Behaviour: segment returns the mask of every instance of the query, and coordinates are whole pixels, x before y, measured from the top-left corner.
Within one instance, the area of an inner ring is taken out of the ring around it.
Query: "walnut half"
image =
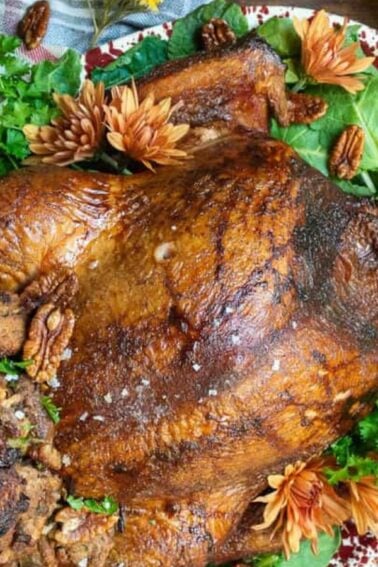
[[[342,179],[352,179],[356,174],[361,162],[364,148],[365,136],[363,129],[356,125],[349,125],[342,133],[336,142],[331,153],[329,163],[329,170],[332,175]]]
[[[207,23],[202,27],[201,32],[202,43],[205,50],[208,51],[216,48],[220,46],[235,43],[236,39],[236,35],[235,34],[226,21],[220,18],[213,18]]]

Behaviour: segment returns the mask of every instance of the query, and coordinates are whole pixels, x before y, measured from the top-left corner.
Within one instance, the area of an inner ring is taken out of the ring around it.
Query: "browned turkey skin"
[[[61,474],[73,494],[97,498],[110,494],[120,502],[122,521],[105,564],[116,565],[123,561],[132,566],[204,566],[207,562],[238,558],[262,547],[249,527],[254,521],[247,505],[264,488],[267,475],[282,470],[285,464],[320,452],[370,409],[378,384],[377,326],[378,312],[377,206],[347,196],[307,165],[286,144],[253,134],[232,134],[202,146],[185,165],[127,178],[49,168],[25,169],[0,181],[0,290],[11,308],[0,324],[16,326],[22,340],[26,317],[28,340],[23,348],[26,357],[34,347],[36,379],[53,368],[46,363],[59,356],[66,343],[68,324],[74,316],[75,325],[69,345],[71,356],[65,356],[58,371],[59,386],[53,400],[63,410],[55,445],[67,457]],[[171,72],[159,71],[153,80],[172,96],[184,97],[189,78],[181,81],[183,95],[174,95],[176,73],[187,72],[183,62]],[[206,56],[210,70],[219,55]],[[212,124],[222,122],[220,111]],[[14,349],[0,344],[4,353]]]

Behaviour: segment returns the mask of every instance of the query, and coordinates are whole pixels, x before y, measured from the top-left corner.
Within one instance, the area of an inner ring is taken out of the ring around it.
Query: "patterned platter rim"
[[[83,63],[87,73],[96,66],[103,67],[118,57],[130,48],[135,45],[147,36],[156,36],[166,39],[170,38],[173,22],[165,22],[165,23],[148,28],[108,42],[87,52],[83,56]],[[280,6],[269,6],[261,5],[259,6],[246,6],[242,8],[248,21],[250,29],[254,28],[273,16],[284,17],[291,17],[295,15],[300,18],[309,18],[314,14],[314,10],[303,8]],[[359,33],[359,37],[364,50],[367,54],[378,56],[378,31],[368,26],[354,20],[349,20],[349,24],[357,24],[361,26]],[[331,19],[332,23],[343,23],[343,17],[331,14]]]
[[[372,567],[378,565],[378,540],[371,534],[362,537],[358,536],[353,524],[347,524],[342,531],[342,543],[338,553],[331,562],[329,567]],[[87,74],[96,66],[103,67],[118,57],[147,36],[156,36],[166,39],[170,38],[173,22],[165,22],[165,23],[148,28],[108,42],[85,53],[82,60]],[[247,6],[242,8],[251,29],[259,25],[274,16],[283,17],[291,17],[295,15],[300,18],[309,18],[314,15],[314,10],[302,8],[282,6]],[[364,51],[368,54],[378,56],[378,31],[370,27],[350,19],[349,24],[357,24],[361,25],[359,36]],[[331,23],[343,23],[343,17],[331,14]]]

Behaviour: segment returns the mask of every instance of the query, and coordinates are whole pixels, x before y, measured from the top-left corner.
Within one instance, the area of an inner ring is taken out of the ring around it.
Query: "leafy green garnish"
[[[173,26],[172,34],[168,43],[168,54],[170,59],[175,59],[187,56],[197,52],[200,48],[200,32],[203,25],[213,18],[222,18],[227,22],[237,37],[243,36],[248,30],[248,22],[239,5],[223,0],[215,0],[207,4],[199,7],[195,10],[184,17],[176,21]]]
[[[46,412],[49,416],[50,418],[53,422],[55,424],[59,423],[60,419],[60,414],[61,408],[59,408],[53,403],[52,399],[48,396],[42,396],[41,399],[41,403]]]
[[[335,458],[340,468],[336,469],[326,469],[325,472],[330,483],[335,484],[348,480],[358,481],[365,476],[374,476],[378,479],[378,461],[373,459],[368,456],[370,452],[378,449],[378,407],[371,414],[361,420],[350,434],[345,436],[338,440],[331,446],[329,451]]]
[[[67,497],[67,502],[73,510],[78,510],[85,509],[89,511],[94,513],[101,514],[112,515],[118,512],[119,508],[118,504],[113,498],[109,497],[105,497],[102,501],[98,501],[93,499],[85,499],[80,497],[76,498],[71,495]]]
[[[29,360],[20,361],[16,361],[9,359],[5,357],[5,358],[0,359],[0,373],[16,376],[20,375],[26,367],[27,368],[33,362]]]
[[[113,86],[127,82],[133,77],[139,78],[151,71],[157,66],[168,60],[168,42],[154,36],[148,36],[138,44],[131,48],[113,62],[103,68],[95,68],[92,72],[91,77],[94,82],[102,81],[107,88]]]
[[[328,567],[330,561],[339,548],[341,541],[340,529],[336,529],[333,536],[323,533],[319,534],[318,545],[319,554],[315,555],[312,551],[310,541],[304,539],[301,543],[299,552],[291,555],[290,559],[285,559],[284,555],[275,553],[258,555],[249,559],[244,559],[243,562],[252,567],[303,567],[307,566],[316,567]],[[226,564],[221,567],[231,567],[231,564]]]
[[[294,148],[304,160],[324,174],[328,175],[327,163],[331,149],[337,138],[349,123],[361,126],[365,133],[365,147],[361,167],[362,172],[373,172],[378,170],[378,106],[376,102],[376,94],[378,90],[378,76],[369,76],[364,90],[354,96],[339,87],[326,85],[312,86],[305,90],[309,93],[320,96],[328,102],[329,106],[326,115],[309,125],[292,125],[287,128],[279,126],[277,122],[273,120],[271,133],[273,137],[283,140]],[[334,180],[344,190],[357,196],[369,196],[377,194],[377,188],[373,185],[368,186],[357,183]]]
[[[257,34],[268,42],[267,43],[284,59],[289,58],[300,56],[301,46],[301,42],[299,37],[294,28],[292,19],[288,18],[283,18],[273,17],[268,20],[257,28]]]
[[[0,35],[0,175],[4,175],[10,170],[18,168],[20,162],[27,157],[30,153],[27,141],[22,131],[23,126],[28,123],[40,125],[49,123],[58,113],[57,109],[52,97],[53,92],[66,93],[73,95],[79,90],[81,67],[80,56],[75,50],[69,50],[56,62],[46,61],[33,65],[16,55],[15,50],[20,46],[20,40],[11,36]]]

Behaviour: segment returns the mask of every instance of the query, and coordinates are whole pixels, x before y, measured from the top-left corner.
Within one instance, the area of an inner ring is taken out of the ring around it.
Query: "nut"
[[[202,43],[205,50],[207,51],[212,50],[220,46],[235,43],[236,39],[236,35],[225,20],[218,18],[213,18],[206,24],[202,26],[201,33]]]
[[[289,92],[287,94],[289,117],[290,123],[303,124],[308,124],[322,117],[327,112],[328,104],[320,97],[307,94]]]
[[[351,179],[355,176],[360,165],[363,153],[365,140],[365,135],[363,129],[356,125],[349,125],[342,133],[336,142],[331,153],[329,163],[329,170],[331,174],[342,179]]]
[[[45,0],[39,0],[30,6],[27,10],[23,18],[20,22],[18,28],[18,35],[22,38],[27,49],[30,50],[34,49],[39,46],[47,30],[50,13],[50,9],[49,2]]]

